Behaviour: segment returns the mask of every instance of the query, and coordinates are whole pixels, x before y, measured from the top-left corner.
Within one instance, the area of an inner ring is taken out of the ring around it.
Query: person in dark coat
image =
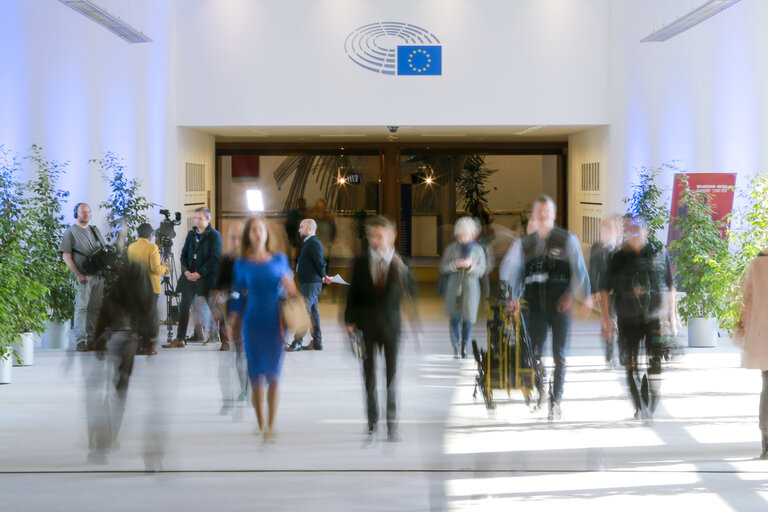
[[[600,304],[600,281],[605,274],[610,260],[613,255],[620,247],[622,240],[622,231],[621,220],[613,215],[602,220],[600,232],[600,240],[591,246],[589,260],[589,275],[593,304]],[[606,363],[613,368],[617,363],[616,338],[615,333],[607,338],[602,336],[605,352]],[[615,327],[616,324],[616,315],[612,297],[609,297],[609,315]]]
[[[323,255],[323,246],[315,234],[317,227],[316,221],[308,218],[301,221],[298,232],[304,242],[297,263],[297,274],[300,290],[306,302],[310,314],[312,341],[306,346],[302,346],[302,341],[307,332],[300,332],[294,333],[294,340],[287,350],[291,352],[305,350],[323,350],[318,304],[318,299],[323,285],[332,282],[326,273],[326,265]]]
[[[635,418],[650,423],[660,398],[661,374],[665,348],[665,336],[676,334],[676,295],[669,255],[663,247],[657,251],[647,242],[648,228],[644,218],[637,216],[627,216],[624,225],[624,242],[621,248],[613,254],[600,283],[602,323],[601,328],[604,337],[611,336],[614,326],[609,316],[608,302],[612,293],[615,304],[620,361],[626,371],[626,377],[635,411]],[[641,351],[645,348],[647,372],[642,368]]]
[[[357,256],[354,262],[345,311],[346,330],[350,335],[362,331],[364,350],[363,361],[363,373],[365,386],[368,424],[366,446],[372,446],[377,440],[378,409],[376,387],[375,358],[378,349],[383,349],[386,367],[387,401],[387,413],[388,441],[399,441],[400,437],[397,429],[396,408],[396,370],[401,328],[400,304],[415,294],[415,278],[394,249],[395,225],[384,216],[374,216],[366,222],[366,232],[369,249]]]
[[[182,348],[186,346],[186,334],[189,317],[189,313],[195,297],[200,296],[207,301],[211,292],[215,287],[222,251],[222,239],[220,233],[210,225],[211,213],[208,208],[202,207],[195,210],[195,227],[188,232],[181,254],[181,264],[183,272],[179,279],[177,290],[181,292],[182,297],[179,307],[179,320],[176,338],[167,344],[162,345],[163,348]],[[223,334],[225,327],[221,325]]]

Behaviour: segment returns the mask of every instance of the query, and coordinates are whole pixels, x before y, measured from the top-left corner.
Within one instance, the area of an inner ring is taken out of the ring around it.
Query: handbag
[[[442,296],[445,295],[449,274],[445,273],[440,273],[440,278],[437,287],[437,293]]]
[[[306,303],[302,296],[298,295],[288,296],[281,301],[280,309],[281,315],[285,329],[294,333],[305,333],[310,329],[311,323]]]

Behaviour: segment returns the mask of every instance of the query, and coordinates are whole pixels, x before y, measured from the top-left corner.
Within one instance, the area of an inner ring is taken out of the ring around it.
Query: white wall
[[[621,195],[618,199],[618,207],[616,195],[622,193],[624,177],[623,172],[612,167],[610,156],[610,131],[608,127],[598,127],[579,132],[569,137],[569,149],[567,174],[568,186],[568,228],[577,235],[585,246],[582,219],[584,215],[600,218],[613,214],[622,213]],[[581,190],[582,164],[598,163],[600,171],[600,193],[585,195]]]
[[[605,0],[393,0],[384,2],[377,0],[285,0],[185,0],[177,4],[179,124],[184,126],[229,125],[261,126],[350,125],[450,125],[604,124],[607,119],[609,2]],[[378,75],[359,67],[348,58],[344,48],[345,37],[360,26],[379,21],[401,21],[421,26],[438,37],[443,47],[443,75],[428,77]]]
[[[126,21],[140,28],[154,40],[149,44],[129,44],[63,4],[47,0],[6,0],[0,3],[0,60],[4,64],[0,76],[0,143],[21,154],[25,154],[32,143],[41,145],[48,159],[71,162],[60,186],[71,191],[70,205],[84,200],[94,207],[94,221],[103,227],[106,222],[95,206],[106,198],[107,189],[96,167],[87,160],[103,157],[105,152],[111,151],[123,157],[130,175],[142,181],[142,191],[151,201],[161,203],[176,180],[173,171],[176,160],[174,130],[168,120],[175,118],[175,103],[171,101],[173,54],[175,41],[173,27],[173,3],[138,0],[116,6]]]
[[[692,172],[737,172],[737,185],[745,184],[749,176],[768,168],[768,69],[768,32],[764,27],[768,14],[768,2],[746,0],[737,3],[696,27],[663,43],[639,43],[640,39],[659,27],[659,19],[640,2],[617,2],[612,5],[610,44],[611,48],[610,155],[613,181],[608,199],[613,208],[620,209],[620,200],[627,195],[635,169],[641,166],[654,166],[674,160],[681,169]],[[672,177],[669,173],[662,177],[662,185],[671,188]]]

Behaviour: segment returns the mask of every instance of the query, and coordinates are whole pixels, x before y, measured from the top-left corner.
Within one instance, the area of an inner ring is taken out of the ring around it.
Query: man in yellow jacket
[[[158,246],[150,241],[154,231],[151,225],[147,223],[142,223],[137,230],[139,239],[128,246],[128,258],[130,263],[139,263],[144,267],[148,274],[156,297],[161,294],[161,275],[166,275],[169,271],[168,267],[161,262]]]
[[[161,275],[165,275],[169,273],[169,268],[161,261],[158,246],[150,241],[155,231],[149,223],[143,223],[138,227],[137,231],[139,238],[137,241],[130,244],[127,251],[128,257],[130,263],[139,263],[146,271],[149,276],[155,297],[156,302],[162,292],[161,283]],[[155,349],[155,340],[149,339],[139,339],[138,354],[154,355],[157,353]]]

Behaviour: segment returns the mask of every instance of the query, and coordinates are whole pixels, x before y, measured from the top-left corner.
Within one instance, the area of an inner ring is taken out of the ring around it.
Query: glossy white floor
[[[3,511],[54,510],[409,510],[628,510],[651,509],[764,510],[768,507],[768,462],[756,460],[760,444],[756,418],[761,382],[759,372],[739,369],[739,353],[723,338],[718,349],[689,349],[683,358],[665,366],[662,402],[652,427],[634,420],[622,373],[604,367],[595,322],[578,322],[571,343],[562,421],[547,423],[546,412],[529,412],[517,391],[510,396],[497,392],[498,408],[492,417],[472,395],[475,370],[472,360],[455,361],[449,354],[446,323],[438,300],[420,300],[425,336],[420,351],[405,340],[399,381],[402,442],[362,449],[364,422],[360,369],[341,339],[336,304],[322,303],[325,351],[286,354],[281,383],[276,443],[261,447],[251,407],[241,403],[230,414],[220,415],[222,400],[219,372],[222,355],[216,346],[163,350],[154,359],[138,358],[128,397],[119,450],[110,454],[105,465],[88,464],[84,374],[93,355],[38,349],[34,367],[14,368],[13,384],[0,387],[0,490]],[[166,440],[162,472],[146,475],[143,456],[147,430]],[[483,320],[476,327],[476,336],[485,341]]]

